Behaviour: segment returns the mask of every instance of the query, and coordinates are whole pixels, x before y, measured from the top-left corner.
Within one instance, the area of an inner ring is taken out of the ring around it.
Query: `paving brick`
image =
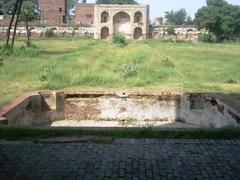
[[[0,179],[122,179],[214,179],[240,179],[240,140],[234,140],[153,140],[143,139],[139,140],[127,139],[121,139],[112,144],[83,144],[79,143],[67,144],[46,144],[44,145],[27,143],[12,143],[0,142]]]

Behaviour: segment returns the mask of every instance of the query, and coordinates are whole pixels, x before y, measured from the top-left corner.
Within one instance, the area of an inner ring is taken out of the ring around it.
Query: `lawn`
[[[26,50],[18,48],[9,56],[4,56],[3,66],[0,69],[0,107],[25,92],[34,90],[51,89],[81,89],[85,88],[98,89],[136,89],[155,90],[171,92],[222,92],[230,94],[234,98],[240,99],[240,44],[219,44],[179,43],[163,42],[159,40],[129,41],[127,46],[121,47],[115,45],[110,41],[70,38],[66,39],[42,39],[38,38],[33,40],[36,49]],[[24,39],[19,39],[16,43],[18,47],[24,44]],[[4,40],[0,40],[0,47],[4,44]],[[0,57],[4,52],[0,49]]]

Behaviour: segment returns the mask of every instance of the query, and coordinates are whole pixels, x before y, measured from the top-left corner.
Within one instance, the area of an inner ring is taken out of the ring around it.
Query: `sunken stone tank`
[[[166,124],[182,123],[188,126],[177,126],[179,127],[194,127],[205,128],[210,127],[219,128],[229,126],[240,126],[240,116],[239,107],[236,103],[226,100],[226,95],[209,93],[184,93],[180,94],[151,92],[113,92],[97,91],[91,92],[87,91],[73,92],[48,92],[36,92],[27,94],[19,98],[15,101],[1,110],[0,118],[0,122],[10,125],[27,126],[46,126],[83,127],[95,127],[99,126],[104,127],[154,127],[158,128],[165,127],[173,127],[175,126],[166,126]]]

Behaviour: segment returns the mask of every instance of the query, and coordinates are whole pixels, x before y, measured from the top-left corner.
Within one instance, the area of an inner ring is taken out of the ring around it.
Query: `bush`
[[[171,26],[167,28],[166,31],[168,34],[169,35],[175,35],[176,34],[175,29],[173,26]]]
[[[125,36],[121,33],[115,33],[113,36],[113,43],[121,46],[126,46],[127,45]]]
[[[0,55],[0,67],[3,66],[3,57],[4,56]]]
[[[53,29],[47,29],[45,32],[45,37],[49,38],[54,37],[56,37],[56,34],[55,34]]]
[[[206,42],[211,43],[216,42],[216,38],[213,34],[201,33],[198,35],[198,41],[201,42]]]

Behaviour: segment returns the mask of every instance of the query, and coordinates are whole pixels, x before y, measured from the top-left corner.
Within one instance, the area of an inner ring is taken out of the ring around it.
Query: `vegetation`
[[[166,31],[168,34],[169,35],[175,35],[176,34],[175,29],[173,26],[168,26],[170,27],[167,27]]]
[[[137,1],[133,0],[96,0],[96,3],[99,4],[137,4]]]
[[[24,0],[22,5],[22,9],[20,15],[20,21],[22,21],[26,24],[25,25],[27,32],[27,46],[31,46],[30,36],[31,36],[30,30],[29,27],[29,23],[38,19],[40,15],[39,9],[38,5],[37,0]]]
[[[198,11],[195,16],[195,20],[199,28],[205,28],[215,35],[216,36],[218,41],[221,41],[225,39],[230,40],[234,39],[235,38],[240,37],[240,6],[236,6],[229,4],[224,0],[207,0],[207,6],[205,6],[198,10]]]
[[[56,37],[55,33],[54,35],[54,30],[52,29],[47,29],[45,32],[45,37],[47,38]]]
[[[216,42],[215,36],[214,35],[210,33],[211,34],[207,33],[202,33],[198,35],[198,41],[200,42],[204,42],[211,43]]]
[[[150,90],[182,92],[188,91],[201,92],[222,92],[232,94],[234,98],[240,98],[240,75],[239,71],[240,63],[240,44],[195,44],[183,43],[163,42],[159,40],[133,41],[128,41],[128,46],[120,47],[109,41],[96,40],[76,38],[66,38],[36,39],[35,44],[36,48],[23,48],[24,43],[24,39],[18,39],[16,42],[16,48],[10,50],[3,48],[4,40],[0,40],[0,53],[3,57],[3,67],[0,68],[0,106],[12,100],[27,91],[46,89],[63,89],[86,88],[90,89],[101,88],[111,88],[124,89],[133,88]]]
[[[123,46],[127,45],[125,36],[121,33],[115,33],[113,36],[113,43],[119,45],[119,46]]]
[[[120,138],[146,138],[169,139],[231,139],[240,137],[240,129],[238,128],[211,129],[177,130],[179,131],[173,130],[154,130],[149,128],[143,129],[137,129],[127,128],[111,130],[91,130],[87,131],[87,130],[74,129],[68,128],[70,129],[42,129],[26,128],[14,127],[0,126],[0,139],[11,140],[33,140],[38,141],[36,140],[55,137],[73,137],[90,136],[94,136]]]
[[[185,9],[181,9],[177,11],[169,11],[165,12],[165,16],[167,24],[174,25],[192,25],[193,23],[193,22],[190,16],[189,17]]]

